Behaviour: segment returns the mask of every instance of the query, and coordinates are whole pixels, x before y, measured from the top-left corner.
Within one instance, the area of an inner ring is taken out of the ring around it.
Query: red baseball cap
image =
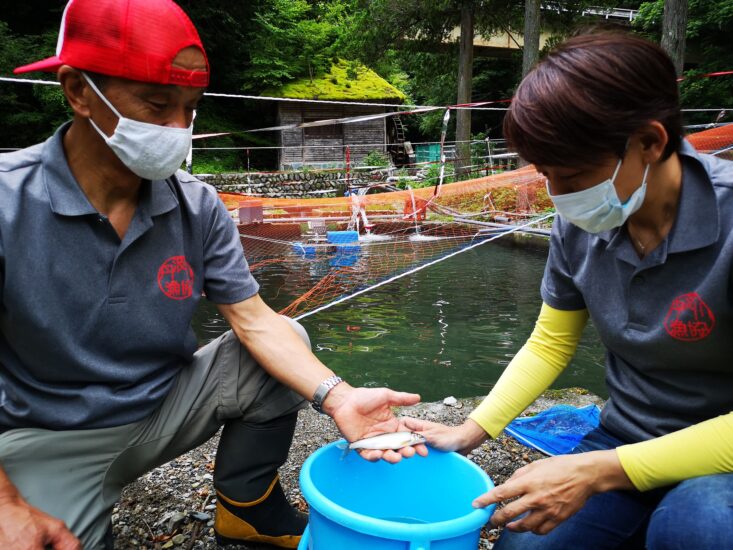
[[[204,87],[209,84],[209,64],[205,71],[191,71],[173,67],[172,62],[178,53],[186,47],[197,47],[206,56],[201,40],[193,24],[181,8],[171,0],[69,0],[63,14],[55,56],[14,69],[15,74],[37,71],[55,72],[64,64],[78,69],[121,78],[159,84],[170,84],[183,86]]]

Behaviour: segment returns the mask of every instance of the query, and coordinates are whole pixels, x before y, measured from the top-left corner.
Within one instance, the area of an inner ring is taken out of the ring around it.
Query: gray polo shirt
[[[669,235],[653,252],[643,259],[638,258],[625,227],[594,235],[586,232],[558,217],[553,227],[550,252],[541,289],[543,300],[552,307],[563,310],[587,309],[606,349],[606,379],[610,398],[602,413],[602,424],[625,441],[635,442],[663,435],[733,410],[733,162],[698,153],[685,141],[680,154],[683,171],[681,195],[677,218]]]
[[[236,303],[257,294],[258,285],[249,272],[235,225],[213,188],[180,171],[166,181],[143,182],[139,205],[124,239],[120,240],[110,223],[93,208],[69,169],[62,144],[66,124],[44,143],[13,153],[0,155],[0,397],[0,431],[16,427],[71,429],[109,427],[137,421],[150,414],[167,394],[179,369],[190,360],[198,344],[190,322],[203,291],[215,303]]]

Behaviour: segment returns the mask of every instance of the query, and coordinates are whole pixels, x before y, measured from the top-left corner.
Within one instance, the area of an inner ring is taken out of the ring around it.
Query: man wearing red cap
[[[250,274],[235,227],[214,190],[178,169],[190,148],[193,114],[209,80],[209,65],[198,34],[185,13],[172,0],[71,0],[64,11],[56,56],[15,70],[56,72],[74,117],[43,144],[0,157],[0,193],[5,198],[0,220],[0,548],[102,548],[111,546],[110,513],[123,487],[147,471],[205,442],[223,426],[213,482],[217,491],[216,535],[220,543],[258,542],[295,549],[308,519],[288,506],[276,472],[287,456],[298,411],[309,398],[316,409],[332,415],[342,433],[351,440],[401,427],[389,407],[416,403],[419,396],[382,389],[351,388],[313,356],[301,325],[274,313],[259,297],[257,284]],[[202,293],[218,307],[233,329],[198,351],[190,322]],[[395,462],[416,452],[409,447],[399,452],[366,451],[365,459]]]

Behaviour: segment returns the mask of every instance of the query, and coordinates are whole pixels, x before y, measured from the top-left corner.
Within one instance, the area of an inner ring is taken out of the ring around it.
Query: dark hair
[[[574,37],[557,46],[520,83],[504,121],[504,134],[510,146],[529,162],[548,165],[593,165],[612,155],[622,157],[629,137],[642,126],[656,119],[663,124],[670,138],[662,158],[667,159],[681,144],[682,126],[676,72],[671,60],[658,45],[628,33],[603,31]]]

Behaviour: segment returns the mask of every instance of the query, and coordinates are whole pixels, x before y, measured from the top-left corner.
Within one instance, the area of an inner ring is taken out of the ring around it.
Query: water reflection
[[[421,393],[424,400],[438,400],[448,395],[471,396],[487,393],[508,363],[530,334],[540,307],[539,287],[547,252],[510,247],[492,243],[482,246],[303,320],[318,357],[354,385],[383,386]],[[576,355],[568,369],[555,383],[555,387],[581,386],[603,395],[603,349],[592,326],[586,330]],[[194,321],[194,327],[203,344],[227,329],[226,323],[211,305],[203,301]],[[286,271],[275,268],[259,276],[262,297],[277,309],[287,304],[290,298],[281,293]]]

